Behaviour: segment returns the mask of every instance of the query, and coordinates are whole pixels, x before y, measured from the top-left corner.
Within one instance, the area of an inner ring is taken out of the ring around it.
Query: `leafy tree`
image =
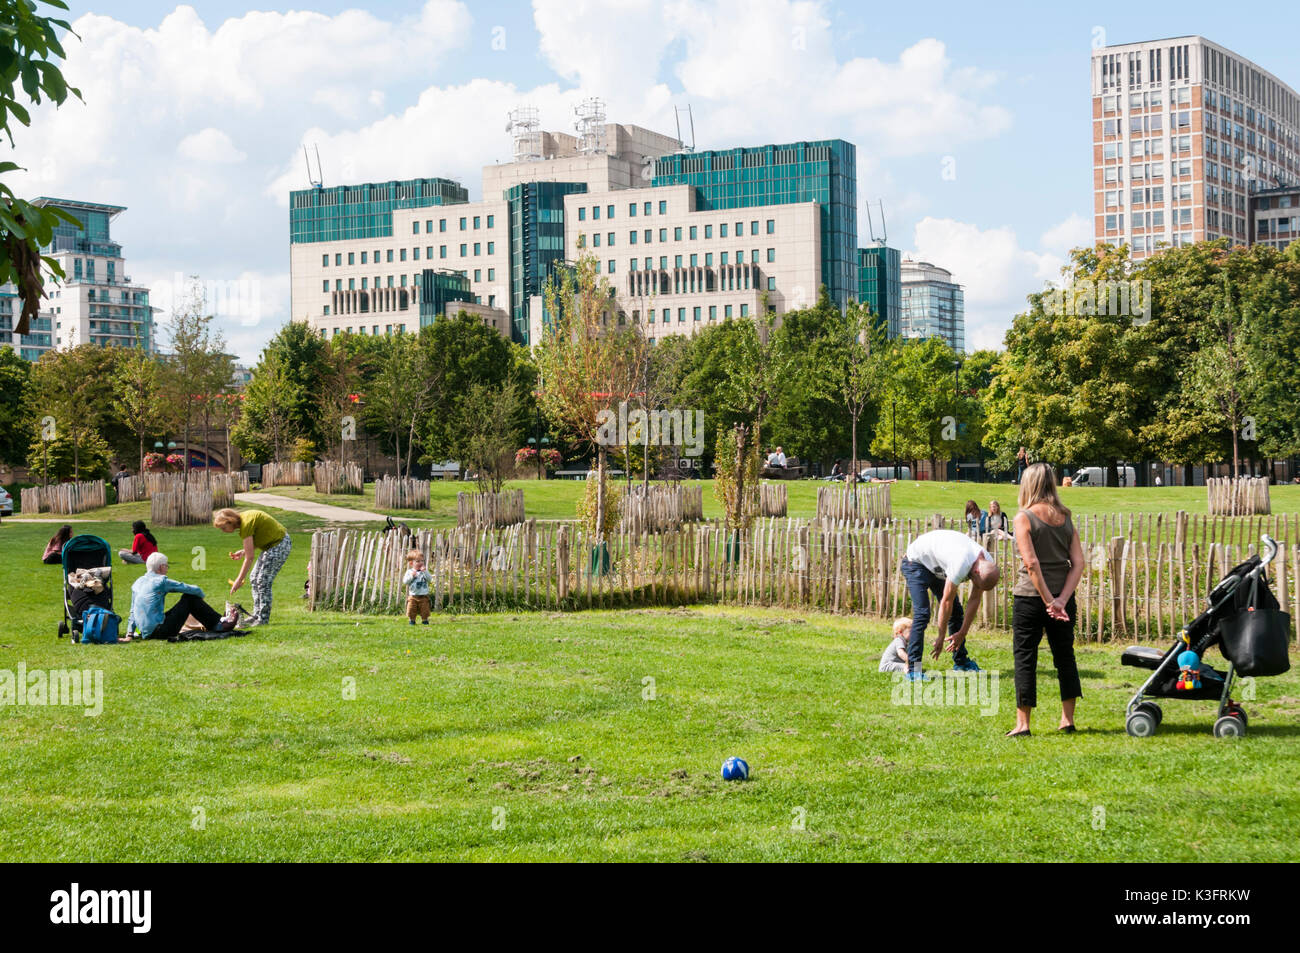
[[[57,482],[68,480],[80,481],[106,478],[110,475],[113,452],[105,440],[93,429],[82,429],[74,439],[72,430],[59,431],[55,438],[46,443],[38,434],[30,443],[27,456],[27,466],[32,475],[41,479],[42,483]]]
[[[515,450],[518,446],[524,429],[521,422],[525,404],[521,386],[512,379],[498,387],[482,383],[474,383],[466,397],[467,419],[463,445],[457,448],[457,454],[475,474],[479,492],[499,492],[509,472],[513,471]]]
[[[10,345],[0,346],[0,463],[18,464],[25,458],[31,434],[31,421],[25,417],[24,410],[25,397],[31,376],[32,364],[18,355]]]
[[[26,419],[37,422],[47,416],[54,417],[56,439],[66,439],[70,453],[71,477],[81,479],[81,448],[89,443],[105,442],[98,430],[106,408],[111,407],[112,393],[110,380],[103,372],[106,350],[88,343],[73,348],[48,351],[33,365],[27,399]]]
[[[843,404],[846,362],[854,356],[847,339],[853,332],[846,326],[846,316],[831,300],[824,287],[815,306],[785,313],[774,333],[775,352],[785,358],[785,371],[774,383],[774,399],[766,428],[770,434],[764,439],[769,445],[780,444],[791,455],[806,459],[824,459],[852,449],[853,423]],[[865,400],[859,410],[859,422],[869,409]]]
[[[892,455],[896,436],[899,455],[905,460],[929,460],[932,474],[939,475],[939,462],[968,452],[978,445],[968,426],[977,416],[975,401],[959,389],[957,352],[940,338],[899,341],[889,352],[888,388],[882,395],[881,421],[872,445],[873,456],[886,457]]]
[[[285,368],[286,360],[281,351],[268,349],[263,355],[245,391],[242,412],[232,434],[234,443],[246,458],[262,462],[284,462],[292,451],[299,436],[297,410],[303,403],[301,389]]]
[[[81,99],[81,91],[68,85],[55,61],[66,57],[58,32],[72,30],[67,21],[40,15],[37,0],[0,0],[0,125],[13,148],[13,122],[30,126],[30,112],[20,99],[39,106],[46,98],[58,107],[71,95]],[[13,283],[23,305],[13,333],[26,334],[45,294],[43,268],[60,280],[64,274],[56,259],[41,256],[41,249],[51,244],[54,228],[62,222],[78,224],[76,219],[57,208],[35,206],[17,197],[10,187],[0,181],[0,284]],[[15,162],[0,162],[0,175],[20,169]],[[60,10],[69,9],[61,0],[43,0],[45,5]]]
[[[207,395],[228,385],[233,376],[233,361],[225,352],[225,343],[220,331],[213,328],[214,317],[206,311],[206,301],[197,277],[192,280],[184,302],[171,314],[169,337],[170,350],[164,368],[162,389],[170,412],[172,427],[182,435],[184,449],[184,476],[188,483],[191,459],[192,436],[199,422],[203,420],[205,437],[210,423]]]
[[[162,395],[162,370],[157,359],[140,349],[128,349],[122,354],[117,373],[113,379],[113,407],[117,417],[136,435],[138,454],[138,473],[143,473],[146,438],[158,435],[164,431],[167,420],[167,411]]]

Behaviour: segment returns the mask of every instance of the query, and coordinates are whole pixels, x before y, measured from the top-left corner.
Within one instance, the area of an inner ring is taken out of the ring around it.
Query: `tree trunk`
[[[596,532],[597,542],[604,542],[605,509],[606,503],[605,484],[607,451],[605,445],[600,443],[597,454],[597,479]]]
[[[1117,458],[1109,458],[1106,463],[1105,486],[1119,487],[1119,479],[1118,462]]]
[[[1232,428],[1232,440],[1233,456],[1232,475],[1233,479],[1239,478],[1240,474],[1239,441],[1238,427],[1234,424]]]

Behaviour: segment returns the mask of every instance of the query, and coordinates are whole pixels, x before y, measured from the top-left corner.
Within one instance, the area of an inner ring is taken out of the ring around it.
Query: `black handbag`
[[[1244,676],[1276,676],[1284,673],[1290,669],[1289,648],[1291,633],[1291,620],[1289,614],[1281,611],[1276,600],[1266,586],[1261,597],[1258,576],[1253,582],[1248,605],[1239,607],[1234,614],[1221,620],[1219,625],[1222,653],[1233,665],[1237,674]]]

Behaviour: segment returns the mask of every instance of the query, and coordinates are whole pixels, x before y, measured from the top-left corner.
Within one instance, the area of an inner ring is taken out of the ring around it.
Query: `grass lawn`
[[[1207,513],[1207,495],[1205,487],[1119,488],[1083,487],[1061,489],[1063,500],[1077,516],[1186,511],[1193,514]],[[993,484],[908,482],[892,484],[891,499],[896,518],[927,518],[937,513],[960,518],[967,500],[973,498],[986,510],[990,499],[998,499],[1008,514],[1015,513],[1018,487],[1010,483]],[[313,487],[276,487],[264,491],[279,495],[390,514],[403,519],[428,520],[436,526],[455,525],[457,492],[473,492],[474,483],[437,481],[431,485],[431,510],[382,510],[374,505],[374,484],[366,484],[364,496],[318,494]],[[507,487],[524,489],[527,516],[542,519],[572,519],[583,490],[583,482],[571,480],[509,481]],[[815,517],[817,491],[825,481],[787,481],[790,517]],[[1271,496],[1274,512],[1300,512],[1300,486],[1272,486]],[[713,481],[702,481],[705,517],[720,518],[723,511],[713,492]],[[110,516],[114,508],[88,515]],[[131,504],[144,507],[141,514],[147,519],[147,504]]]
[[[0,669],[98,668],[104,672],[104,707],[98,718],[67,707],[0,707],[0,860],[416,860],[420,859],[997,860],[1297,860],[1294,820],[1300,813],[1300,674],[1257,681],[1247,739],[1213,740],[1210,704],[1167,702],[1160,734],[1143,741],[1124,735],[1123,708],[1136,672],[1118,666],[1118,646],[1080,647],[1084,687],[1077,736],[1058,735],[1054,680],[1045,650],[1035,737],[1009,742],[1014,700],[1008,639],[975,631],[971,649],[986,669],[1003,671],[993,717],[971,708],[893,705],[890,680],[875,671],[888,634],[883,624],[827,616],[717,609],[443,617],[414,630],[402,619],[305,612],[300,600],[312,520],[285,513],[296,548],[276,587],[275,623],[242,639],[202,643],[72,647],[54,637],[61,610],[59,570],[37,563],[52,526],[6,521],[0,533],[7,588],[0,616]],[[178,578],[200,584],[218,604],[231,569],[229,537],[203,527],[157,531]],[[722,782],[718,766],[733,753],[749,760],[754,776],[746,783]],[[928,487],[920,513],[967,495],[967,487]],[[116,568],[117,610],[125,617],[137,566]],[[121,547],[130,538],[127,522],[79,525]],[[189,568],[195,546],[209,547],[206,569]]]

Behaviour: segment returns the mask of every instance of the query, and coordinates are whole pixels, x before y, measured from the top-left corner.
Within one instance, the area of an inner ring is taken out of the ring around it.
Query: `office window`
[[[698,254],[690,254],[690,267],[694,268],[698,267]]]
[[[447,246],[442,244],[439,248],[439,258],[444,259],[447,257]]]
[[[643,236],[644,243],[648,244],[652,242],[652,229],[645,229]]]
[[[490,282],[495,280],[495,268],[489,268],[487,272],[488,277],[488,281]]]
[[[393,275],[388,275],[386,279],[386,286],[390,288],[394,287],[395,281]]]
[[[329,283],[328,279],[323,280],[323,284],[322,291],[328,294],[329,288]]]
[[[759,263],[760,259],[758,249],[752,249],[751,256],[750,260],[751,264]]]
[[[775,228],[775,220],[766,220],[766,234],[774,234]]]
[[[629,217],[635,217],[637,214],[637,206],[635,202],[629,204]]]
[[[474,250],[473,252],[475,256],[479,256],[481,253],[481,243],[476,242],[472,245]]]
[[[494,226],[494,215],[490,214],[487,217],[487,228],[492,229]]]
[[[717,319],[717,305],[710,305],[708,311],[708,317],[710,321]]]
[[[698,226],[690,226],[689,231],[689,236],[690,240],[696,240],[698,237]]]
[[[335,284],[335,290],[338,291],[342,290],[342,279],[336,279]]]
[[[634,230],[629,232],[629,244],[637,244],[638,235],[636,231]]]
[[[610,231],[607,235],[607,246],[610,247],[614,246],[615,242],[615,233]]]
[[[729,319],[733,317],[733,306],[729,304],[724,306],[724,318]]]
[[[420,221],[416,220],[412,222],[413,230],[413,234],[419,234],[419,222]]]
[[[601,216],[601,208],[598,206],[593,206],[592,209],[592,216],[593,220],[599,220]]]
[[[600,247],[601,243],[602,237],[600,233],[593,233],[592,239],[592,243],[593,247]]]
[[[615,215],[615,208],[613,204],[607,206],[606,215],[607,219],[613,219]]]
[[[420,247],[416,247],[412,249],[412,254],[413,260],[420,260]]]
[[[713,237],[713,225],[706,225],[704,228],[704,235],[705,239],[709,239]]]
[[[697,306],[693,308],[693,320],[698,323],[701,319],[701,307]]]
[[[713,264],[713,253],[705,253],[705,266],[710,268]]]
[[[404,274],[400,276],[400,287],[407,287],[407,276],[408,275]]]
[[[683,263],[683,256],[679,254],[679,255],[674,256],[674,267],[680,269]]]
[[[720,265],[724,266],[728,264],[729,253],[723,251],[720,255]]]
[[[728,238],[728,223],[721,223],[719,226],[719,238]]]
[[[607,263],[607,270],[609,274],[614,274],[616,270],[615,265],[615,261],[611,259]]]
[[[578,221],[586,221],[586,207],[581,207],[581,205],[578,209]]]
[[[355,282],[355,278],[348,278],[348,290],[355,290],[356,287]]]
[[[355,265],[355,254],[350,252],[348,254],[348,265]]]
[[[682,236],[683,230],[680,226],[674,228],[674,241],[682,241]]]
[[[743,236],[744,232],[744,222],[737,222],[735,225],[735,236],[739,237]]]
[[[775,249],[770,247],[767,251],[767,262],[771,263],[775,261]]]
[[[638,271],[638,261],[635,257],[629,260],[629,271]]]
[[[404,247],[399,250],[399,256],[401,261],[407,261],[407,251],[405,247]]]
[[[667,213],[667,202],[662,200],[658,204],[658,213],[662,215]]]
[[[368,280],[366,277],[362,277],[361,282],[361,290],[367,290],[368,286]]]
[[[740,317],[747,317],[749,313],[747,304],[740,304]]]
[[[473,216],[473,229],[479,229],[481,224],[481,220],[480,216]]]
[[[323,312],[324,316],[329,316],[331,312],[331,309],[329,305],[326,305]],[[338,328],[334,329],[334,333],[337,333],[337,329]]]
[[[473,275],[473,279],[476,283],[481,281],[481,269],[474,269]]]
[[[439,219],[439,232],[446,232],[446,219]]]
[[[767,287],[769,291],[775,291],[776,287],[775,278],[770,276],[767,280]]]
[[[462,216],[459,220],[459,229],[462,231],[466,230],[467,222],[467,218]]]
[[[661,244],[667,241],[667,228],[660,228],[659,231],[658,239]]]
[[[666,270],[668,266],[666,261],[668,261],[667,256],[661,256],[659,260],[659,268],[662,270]]]
[[[678,309],[678,323],[685,323],[686,319],[686,310],[683,306]]]
[[[495,252],[495,242],[493,241],[487,243],[487,254],[492,256]]]
[[[322,256],[322,267],[329,267],[329,257],[327,253]],[[76,261],[78,275],[80,272],[81,260]]]
[[[651,324],[655,323],[655,309],[649,309],[647,313],[647,323]]]

